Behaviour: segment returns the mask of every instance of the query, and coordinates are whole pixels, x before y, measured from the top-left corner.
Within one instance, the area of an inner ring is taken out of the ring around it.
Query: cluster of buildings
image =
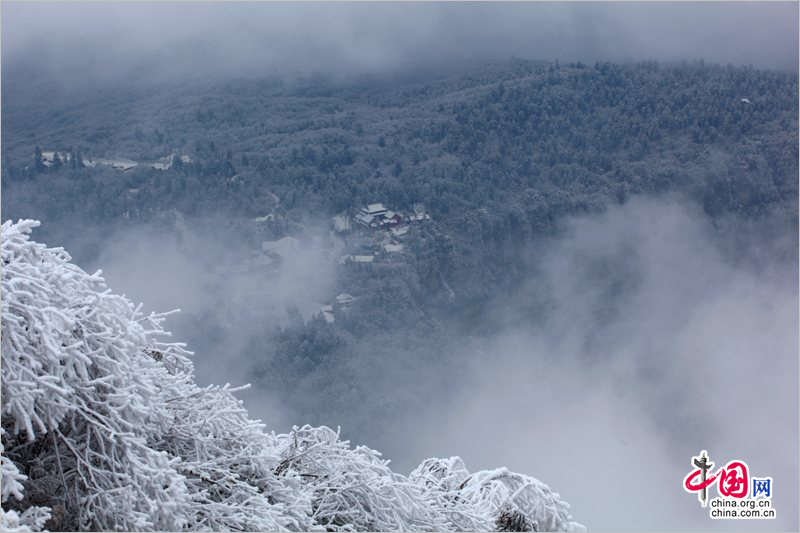
[[[333,227],[336,233],[348,233],[347,241],[351,249],[359,249],[348,254],[340,256],[339,262],[342,266],[351,263],[372,263],[379,259],[384,262],[393,262],[392,256],[403,252],[404,247],[401,237],[408,232],[412,224],[431,220],[431,216],[427,213],[424,205],[420,203],[414,204],[412,211],[408,215],[388,208],[382,203],[374,203],[360,208],[352,218],[345,213],[340,214],[333,217]],[[350,234],[353,229],[361,231]]]
[[[361,207],[353,216],[343,213],[333,218],[333,233],[312,235],[307,243],[289,235],[275,240],[262,241],[260,247],[252,250],[247,257],[234,258],[226,264],[216,266],[208,276],[209,281],[218,281],[219,277],[248,275],[271,276],[293,266],[291,258],[300,253],[315,250],[321,253],[298,258],[301,262],[316,261],[329,265],[331,260],[346,268],[353,265],[376,268],[390,267],[401,262],[406,244],[402,237],[414,224],[432,220],[422,204],[415,204],[409,215],[390,209],[380,202]],[[356,298],[346,293],[341,293],[331,301],[321,303],[317,300],[299,300],[294,303],[305,321],[316,315],[331,324],[351,308]],[[255,221],[270,221],[274,216],[270,214]]]
[[[393,228],[407,222],[416,222],[426,220],[430,220],[430,216],[425,211],[423,204],[415,204],[412,214],[407,216],[399,212],[394,211],[385,207],[383,203],[376,203],[362,207],[354,217],[354,221],[359,225],[366,228]]]
[[[67,152],[43,151],[41,153],[41,161],[43,166],[48,167],[52,167],[55,163],[55,158],[58,157],[60,163],[65,165],[69,163],[72,158],[72,154]]]
[[[169,170],[172,166],[178,153],[176,149],[171,154],[164,157],[154,163],[150,164],[154,169],[159,170]],[[192,163],[192,159],[187,155],[183,154],[179,156],[180,163],[184,164]]]
[[[391,227],[399,225],[403,220],[402,215],[385,207],[382,203],[368,204],[366,207],[362,207],[354,217],[354,221],[362,226],[370,228]]]
[[[106,166],[110,166],[116,170],[127,171],[139,165],[134,161],[123,159],[118,160],[110,159],[98,159],[80,158],[80,164],[84,167],[92,168],[99,165]],[[45,151],[41,151],[41,161],[44,166],[49,168],[54,166],[56,162],[57,157],[60,164],[65,166],[71,163],[73,154],[69,152]]]
[[[333,217],[334,229],[338,232],[348,231],[356,227],[364,229],[396,229],[407,223],[420,222],[431,219],[423,204],[414,204],[413,211],[408,215],[388,208],[382,203],[373,203],[359,209],[352,219],[343,213]]]
[[[138,166],[138,163],[134,161],[122,159],[123,160],[95,159],[82,159],[83,166],[91,168],[97,166],[97,165],[110,166],[116,170],[123,171],[128,171]]]
[[[80,164],[84,167],[91,168],[99,166],[108,166],[120,171],[127,171],[139,166],[138,162],[126,159],[107,159],[97,158],[93,159],[87,158],[81,158]],[[46,151],[42,151],[41,156],[42,164],[46,167],[54,167],[56,157],[62,165],[66,165],[70,163],[73,156],[70,152]],[[157,170],[167,170],[172,167],[174,159],[177,154],[177,150],[153,163],[148,163],[145,165]],[[180,155],[179,158],[182,163],[186,164],[192,161],[188,155]]]

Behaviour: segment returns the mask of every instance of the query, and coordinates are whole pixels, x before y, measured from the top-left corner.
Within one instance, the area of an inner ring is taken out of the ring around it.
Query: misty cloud
[[[597,530],[771,529],[796,530],[798,505],[797,336],[798,313],[796,256],[768,275],[725,259],[708,219],[689,206],[640,200],[606,213],[572,220],[567,236],[539,252],[539,268],[514,309],[521,314],[532,299],[547,300],[547,317],[541,326],[522,323],[480,343],[480,348],[459,358],[469,369],[458,393],[442,403],[434,401],[422,425],[416,412],[409,421],[409,465],[426,456],[461,455],[471,468],[482,468],[502,462],[514,470],[530,472],[547,482],[573,505],[575,517]],[[705,448],[719,464],[738,458],[748,463],[752,475],[774,477],[777,520],[757,523],[709,522],[707,511],[681,485],[692,458]],[[738,251],[743,258],[752,253],[754,243]]]
[[[798,8],[796,3],[768,2],[518,3],[272,3],[192,2],[124,3],[66,2],[42,3],[4,2],[1,40],[4,71],[17,67],[53,74],[63,80],[160,80],[177,76],[202,77],[211,75],[330,74],[410,75],[451,71],[516,56],[528,59],[573,61],[696,60],[792,70],[797,71]]]
[[[150,224],[118,231],[105,241],[99,254],[87,270],[101,269],[109,285],[115,292],[124,293],[135,302],[142,302],[144,312],[162,312],[178,309],[182,312],[170,316],[165,324],[176,341],[185,342],[193,353],[198,384],[242,384],[252,383],[252,364],[265,353],[252,345],[253,339],[286,326],[294,320],[307,320],[335,296],[336,263],[328,257],[327,248],[316,236],[320,233],[311,228],[298,234],[297,249],[283,251],[283,258],[274,258],[273,268],[242,268],[255,256],[263,257],[260,243],[248,243],[229,228],[214,228],[212,223],[196,226],[187,223],[179,215],[173,227]],[[254,416],[262,417],[273,428],[291,428],[290,406],[264,389],[252,389],[240,394],[247,402]]]
[[[798,492],[797,353],[798,296],[796,246],[784,230],[772,228],[768,220],[752,227],[743,226],[732,241],[696,206],[675,200],[637,199],[601,214],[570,218],[559,238],[533,249],[529,274],[516,299],[498,301],[487,320],[506,325],[494,335],[455,340],[420,351],[416,343],[395,343],[389,334],[352,339],[360,358],[326,378],[342,387],[318,391],[317,397],[289,398],[258,384],[241,394],[249,410],[279,432],[306,421],[342,428],[345,437],[382,450],[400,472],[408,472],[426,457],[460,455],[472,471],[502,465],[543,479],[573,505],[574,517],[596,530],[796,529]],[[252,364],[270,351],[248,341],[285,324],[278,313],[253,313],[258,308],[276,310],[301,301],[326,301],[333,295],[336,267],[320,261],[326,251],[304,235],[307,248],[278,279],[256,275],[218,278],[213,286],[204,281],[215,264],[247,254],[252,245],[236,239],[231,231],[177,225],[177,231],[160,234],[147,227],[112,236],[97,260],[113,289],[160,311],[180,307],[184,312],[168,319],[175,338],[193,348],[200,383],[252,383]],[[719,463],[741,458],[755,475],[775,478],[775,522],[709,522],[708,511],[680,487],[692,459],[703,448]],[[350,379],[360,384],[354,405],[348,400]]]

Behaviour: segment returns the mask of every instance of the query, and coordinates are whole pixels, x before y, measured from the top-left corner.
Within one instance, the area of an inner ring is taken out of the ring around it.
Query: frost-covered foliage
[[[186,486],[173,467],[177,460],[146,446],[149,430],[169,424],[170,415],[156,386],[167,369],[143,351],[155,333],[159,330],[158,318],[143,318],[126,298],[110,294],[99,274],[89,275],[68,262],[70,257],[61,249],[49,249],[28,240],[27,233],[39,223],[24,220],[18,224],[5,223],[2,227],[2,403],[3,445],[8,458],[26,471],[24,504],[43,503],[58,511],[50,527],[60,529],[182,529],[190,507]]]
[[[313,519],[330,531],[585,531],[584,526],[572,520],[568,505],[546,485],[531,477],[510,472],[504,468],[470,474],[460,458],[427,459],[407,477],[392,472],[380,453],[364,446],[351,449],[348,442],[339,440],[339,434],[326,427],[316,428],[306,426],[277,437],[281,458],[277,473],[295,473],[312,492]]]
[[[180,376],[182,391],[176,388],[165,401],[174,415],[172,423],[151,442],[156,449],[168,452],[170,456],[183,458],[176,466],[192,495],[194,518],[192,529],[255,531],[294,530],[311,530],[315,527],[309,517],[310,499],[294,476],[283,476],[278,480],[273,472],[279,463],[274,436],[266,434],[262,424],[249,418],[246,411],[227,386],[199,389],[186,373]]]
[[[548,486],[537,479],[521,474],[511,472],[504,468],[478,472],[469,477],[461,486],[462,497],[477,508],[481,509],[495,519],[494,529],[511,531],[532,530],[539,531],[584,530],[583,526],[573,521],[569,512],[570,506],[561,500],[559,494],[552,492]]]
[[[326,427],[316,428],[305,426],[287,435],[278,436],[282,459],[277,472],[296,472],[313,495],[313,514],[316,521],[331,531],[443,531],[453,529],[435,504],[426,498],[421,487],[389,469],[388,462],[380,458],[380,453],[364,446],[351,449],[347,441],[340,441],[337,433]]]
[[[28,239],[37,221],[2,224],[2,526],[3,531],[72,530],[326,530],[330,531],[579,530],[583,527],[571,520],[568,505],[536,479],[502,470],[469,474],[460,459],[428,459],[408,477],[392,472],[378,452],[362,446],[352,448],[330,429],[305,426],[283,436],[267,433],[262,423],[252,420],[229,386],[199,388],[194,382],[190,354],[181,344],[165,342],[169,334],[161,327],[165,315],[144,315],[125,297],[111,294],[99,272],[91,276],[71,263],[64,249],[49,248]]]
[[[50,517],[50,509],[31,505],[20,514],[13,510],[0,509],[0,529],[4,531],[34,531],[41,530],[46,522]],[[24,487],[22,483],[28,478],[19,471],[15,464],[3,455],[0,461],[0,492],[4,505],[12,497],[17,500],[23,500]],[[4,452],[4,447],[0,443],[0,452]],[[0,435],[4,430],[0,429]]]
[[[235,530],[311,529],[313,525],[308,516],[308,500],[294,479],[274,476],[274,442],[261,425],[249,419],[240,404],[226,388],[201,389],[194,384],[188,353],[178,344],[164,344],[163,316],[143,316],[127,298],[109,293],[99,272],[91,276],[69,262],[69,254],[28,240],[34,221],[2,225],[2,417],[5,472],[20,469],[25,473],[3,484],[3,506],[18,513],[37,503],[51,509],[50,529],[149,530],[177,530],[186,529]],[[9,528],[17,516],[9,514]]]
[[[453,525],[455,530],[464,531],[488,531],[493,529],[493,517],[470,504],[463,496],[460,491],[463,483],[469,476],[469,472],[460,457],[452,457],[448,459],[430,458],[421,463],[410,475],[408,479],[424,488],[427,497],[439,507]]]
[[[476,531],[585,531],[584,527],[572,519],[569,505],[565,502],[545,484],[531,477],[511,472],[504,468],[490,471],[480,471],[470,475],[462,460],[456,456],[448,459],[431,458],[425,461],[411,473],[410,479],[425,488],[429,497],[437,503],[457,530]]]

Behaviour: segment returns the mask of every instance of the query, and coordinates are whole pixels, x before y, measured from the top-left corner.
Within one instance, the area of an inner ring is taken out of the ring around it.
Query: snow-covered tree
[[[446,459],[431,458],[425,461],[411,473],[410,479],[425,488],[431,499],[435,500],[454,525],[456,530],[477,531],[585,531],[584,527],[572,519],[569,505],[565,502],[545,484],[531,477],[511,472],[504,468],[470,474],[459,456]]]
[[[180,344],[164,343],[163,315],[144,316],[127,298],[110,293],[99,273],[90,275],[70,263],[68,253],[30,241],[28,235],[38,222],[24,221],[2,225],[2,415],[4,463],[25,473],[3,495],[4,510],[20,512],[35,504],[51,509],[50,529],[150,530],[219,529],[270,530],[311,528],[304,492],[294,489],[295,480],[274,477],[273,440],[258,423],[251,420],[228,388],[201,389],[194,384],[189,356]]]
[[[99,273],[90,276],[69,262],[69,256],[61,248],[49,249],[28,239],[28,232],[39,223],[26,220],[14,225],[5,222],[2,227],[2,416],[4,454],[26,473],[25,494],[19,505],[43,503],[55,513],[50,527],[58,529],[183,529],[190,504],[185,483],[173,468],[177,460],[146,445],[149,429],[169,424],[169,415],[157,388],[158,374],[166,374],[165,366],[146,354],[142,348],[152,342],[147,327],[159,330],[158,318],[143,318],[127,299],[109,293]]]
[[[0,482],[2,508],[0,528],[5,531],[70,530],[404,531],[581,530],[568,513],[570,507],[540,481],[502,469],[470,475],[459,458],[427,460],[408,477],[393,472],[377,451],[361,446],[352,448],[329,428],[302,427],[282,436],[267,432],[262,423],[251,419],[229,385],[200,388],[194,381],[191,355],[182,344],[170,342],[162,324],[167,315],[145,315],[125,297],[111,293],[99,272],[90,275],[71,263],[67,252],[31,241],[29,235],[39,222],[27,220],[1,225],[2,297],[2,468]]]
[[[311,492],[314,520],[330,531],[448,531],[453,528],[432,501],[426,498],[422,489],[404,477],[391,471],[386,460],[380,459],[382,454],[362,445],[351,450],[349,442],[339,440],[339,434],[326,427],[316,428],[306,426],[292,430],[291,434],[278,436],[282,460],[276,472],[295,472]]]
[[[469,472],[460,457],[452,457],[447,459],[430,458],[424,461],[410,474],[409,479],[416,484],[423,488],[427,497],[434,502],[442,511],[453,526],[454,531],[489,531],[493,529],[494,522],[493,517],[477,508],[465,499],[460,493],[463,484],[469,477]]]
[[[0,509],[0,529],[4,531],[34,531],[41,530],[46,522],[50,517],[50,509],[45,507],[28,506],[21,514],[12,509],[8,510],[4,508]],[[3,505],[12,498],[19,501],[24,499],[24,487],[22,483],[27,480],[27,476],[21,473],[15,464],[3,455],[0,461],[0,493]],[[5,450],[0,443],[0,452]],[[5,432],[0,428],[0,434]]]

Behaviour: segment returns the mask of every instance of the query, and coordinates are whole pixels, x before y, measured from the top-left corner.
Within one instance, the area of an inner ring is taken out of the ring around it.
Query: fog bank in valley
[[[798,303],[796,234],[779,223],[713,222],[698,206],[675,200],[636,199],[601,213],[569,218],[559,236],[530,249],[529,272],[516,297],[501,297],[488,307],[487,322],[497,325],[493,334],[451,339],[434,358],[389,335],[356,337],[354,351],[367,356],[324,377],[333,384],[313,397],[285,396],[258,384],[242,395],[249,410],[278,432],[309,421],[342,427],[344,437],[383,451],[398,470],[408,472],[428,456],[461,455],[471,470],[501,465],[542,478],[572,504],[577,518],[595,529],[650,530],[751,528],[749,522],[708,522],[707,511],[681,485],[695,455],[705,448],[718,465],[737,458],[746,461],[753,475],[774,477],[777,521],[758,523],[759,529],[797,529],[798,489]],[[326,259],[327,250],[307,237],[305,251],[280,275],[209,276],[215,264],[247,255],[250,246],[223,232],[216,234],[186,229],[173,235],[138,230],[115,236],[97,259],[113,289],[158,310],[184,309],[168,323],[176,337],[193,348],[200,383],[251,383],[253,364],[270,352],[267,348],[251,341],[288,324],[281,310],[301,302],[326,302],[336,293],[337,267]],[[358,382],[358,401],[330,396],[339,382]]]
[[[711,521],[695,497],[682,489],[683,477],[691,471],[690,459],[705,448],[719,466],[737,458],[746,462],[756,477],[774,477],[777,520],[758,522],[758,529],[792,530],[798,528],[798,303],[796,239],[788,230],[765,241],[736,242],[740,247],[733,251],[715,232],[708,218],[692,206],[637,200],[602,214],[573,219],[566,237],[536,252],[537,269],[517,301],[499,305],[496,311],[506,317],[518,317],[515,325],[481,343],[481,349],[456,359],[470,368],[459,392],[449,398],[432,400],[421,424],[417,412],[407,418],[409,456],[461,455],[474,469],[502,463],[515,470],[534,473],[562,494],[585,523],[598,530],[750,529],[754,524],[732,521]],[[525,325],[525,310],[546,294],[547,308],[543,325]],[[777,257],[795,248],[788,262],[764,265],[765,257]]]

